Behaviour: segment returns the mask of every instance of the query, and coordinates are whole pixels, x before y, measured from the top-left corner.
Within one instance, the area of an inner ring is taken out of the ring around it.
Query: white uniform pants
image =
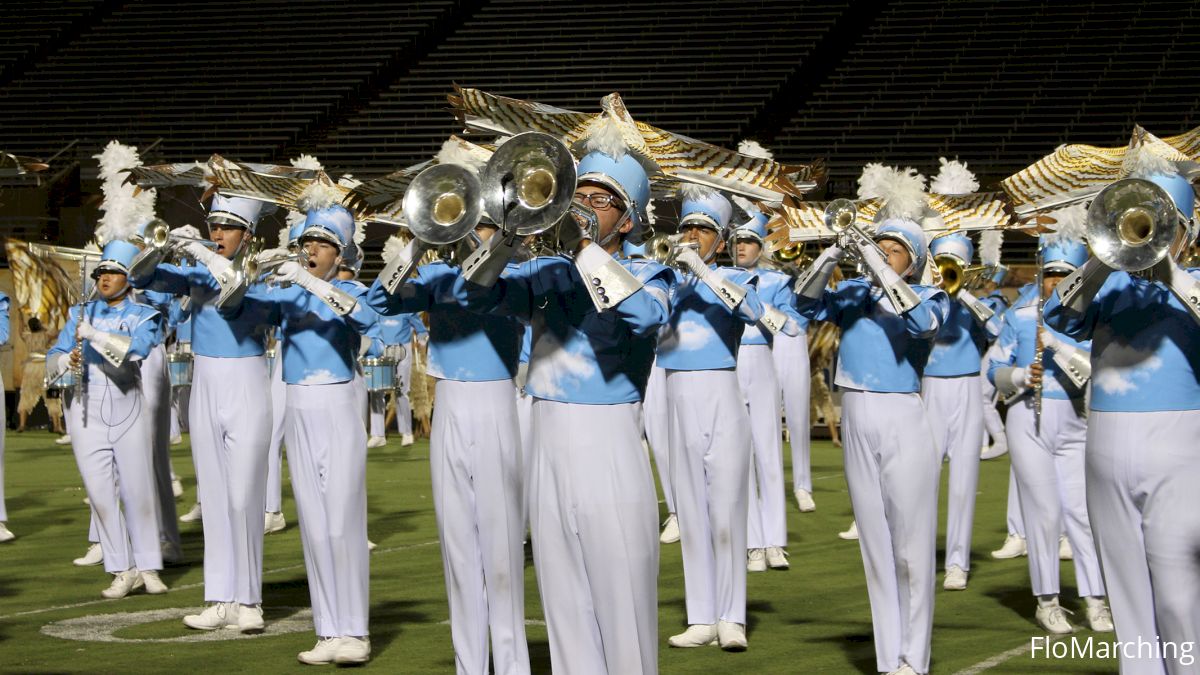
[[[368,431],[369,437],[386,437],[385,418],[387,399],[387,391],[376,391],[367,393]]]
[[[489,631],[496,674],[528,673],[530,669],[524,626],[524,511],[522,487],[521,446],[512,381],[463,382],[438,379],[436,386],[436,400],[431,427],[430,458],[433,497],[441,545],[457,673],[486,675],[489,671]]]
[[[936,573],[937,497],[941,458],[921,399],[916,393],[879,393],[848,390],[842,396],[845,472],[857,524],[871,610],[878,671],[891,672],[906,663],[919,673],[928,673],[934,601],[934,584]]]
[[[1032,589],[1035,595],[1059,594],[1059,539],[1064,529],[1073,549],[1076,584],[1081,597],[1104,596],[1105,590],[1094,544],[1086,501],[1085,466],[1086,419],[1076,412],[1075,404],[1069,400],[1043,398],[1040,431],[1036,428],[1032,398],[1028,396],[1009,407],[1007,433],[1020,496],[1019,500],[1025,526]]]
[[[266,512],[277,513],[282,511],[282,475],[284,424],[286,408],[286,387],[282,375],[282,351],[278,349],[270,375],[271,429],[267,457]]]
[[[1192,660],[1200,646],[1200,499],[1196,496],[1200,481],[1200,410],[1136,413],[1090,412],[1086,461],[1088,509],[1110,595],[1109,600],[1120,642],[1173,643],[1177,648],[1190,642]],[[1178,651],[1164,659],[1152,658],[1143,650],[1139,659],[1121,659],[1121,673],[1200,673],[1200,659],[1187,666],[1180,662]]]
[[[1027,537],[1020,505],[1019,488],[1017,483],[1015,469],[1010,466],[1010,476],[1007,500],[1007,513],[1006,517],[1008,534],[1015,534],[1023,538]]]
[[[401,435],[412,433],[412,410],[409,395],[412,378],[412,358],[411,347],[406,350],[406,356],[399,361],[396,367],[396,378],[397,388],[394,393],[395,399],[397,428]]]
[[[985,375],[979,377],[981,388],[981,401],[983,417],[983,432],[981,436],[981,448],[989,445],[989,441],[1001,447],[1007,447],[1007,440],[1003,423],[996,405],[995,387]],[[989,358],[985,352],[982,362],[981,372],[985,373],[989,365]]]
[[[106,381],[97,379],[87,383],[85,400],[76,402],[68,410],[67,422],[77,463],[90,501],[99,540],[104,551],[105,571],[119,573],[135,567],[140,570],[162,570],[152,442],[149,415],[141,390],[136,386],[124,393]]]
[[[751,450],[748,415],[739,390],[736,372],[731,370],[667,371],[667,385],[670,425],[671,469],[681,536],[688,624],[715,624],[719,620],[742,624],[746,623],[746,534],[748,503],[748,475]]]
[[[192,448],[197,477],[199,500],[203,507],[205,601],[211,602],[235,602],[248,605],[261,604],[263,538],[268,444],[270,440],[271,406],[265,357],[217,358],[195,355],[190,415]]]
[[[571,404],[535,398],[533,405],[531,453],[526,464],[526,489],[534,559],[549,637],[552,671],[566,675],[657,673],[658,647],[657,600],[658,544],[657,502],[648,458],[642,446],[637,403],[602,405]]]
[[[775,335],[772,350],[775,369],[782,394],[783,405],[786,416],[792,460],[793,490],[800,489],[812,493],[811,463],[810,394],[811,375],[806,332],[795,336],[787,336],[781,333]]]
[[[787,547],[785,484],[783,470],[780,390],[770,349],[767,345],[740,345],[736,371],[742,398],[748,411],[751,440],[751,464],[748,474],[748,509],[747,548]]]
[[[325,385],[287,385],[287,409],[285,425],[285,443],[299,522],[316,634],[323,637],[368,636],[369,588],[369,554],[367,546],[366,433],[360,412],[365,406],[365,388],[354,382]]]
[[[6,429],[7,418],[4,398],[2,394],[3,390],[3,381],[0,377],[0,418],[4,423],[3,427],[0,427],[0,523],[7,523],[7,513],[5,504],[4,481],[4,456]]]
[[[664,499],[668,513],[676,513],[674,491],[671,481],[669,441],[669,420],[666,390],[666,371],[655,365],[651,370],[647,384],[642,409],[642,422],[646,439],[652,450]]]
[[[170,426],[171,392],[165,348],[160,345],[151,350],[141,367],[143,392],[146,403],[146,412],[152,440],[159,532],[160,539],[178,550],[181,544],[172,485],[172,475],[170,455]]]
[[[174,416],[177,426],[173,432],[173,436],[176,433],[190,432],[190,428],[188,416],[190,404],[191,385],[184,386],[172,387],[172,397]]]
[[[972,531],[979,472],[980,450],[978,443],[983,428],[980,375],[958,377],[923,377],[921,398],[924,402],[928,419],[941,453],[940,459],[949,458],[948,497],[945,554],[945,569],[954,566],[969,571]]]

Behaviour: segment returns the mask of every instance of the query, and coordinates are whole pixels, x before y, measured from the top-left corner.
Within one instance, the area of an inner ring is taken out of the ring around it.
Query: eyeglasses
[[[622,204],[616,196],[604,193],[594,193],[588,194],[576,192],[574,195],[574,199],[588,205],[596,211],[604,211],[613,207],[622,208]]]

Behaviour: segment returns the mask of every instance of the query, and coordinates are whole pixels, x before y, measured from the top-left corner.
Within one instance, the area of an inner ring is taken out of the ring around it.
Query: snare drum
[[[193,368],[193,357],[191,353],[185,352],[172,352],[167,355],[169,377],[171,386],[176,387],[191,386],[192,382]]]
[[[77,374],[75,370],[68,368],[55,380],[51,381],[47,375],[45,384],[47,391],[57,393],[71,389],[75,387],[78,381]]]
[[[399,344],[394,344],[384,346],[384,357],[392,360],[397,364],[404,360],[407,354],[406,346]]]
[[[359,361],[362,368],[365,382],[368,392],[384,392],[393,390],[396,386],[395,378],[396,360],[385,358],[364,358]]]

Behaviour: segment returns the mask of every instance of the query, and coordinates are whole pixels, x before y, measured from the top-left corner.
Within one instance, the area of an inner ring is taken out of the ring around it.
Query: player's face
[[[481,223],[475,227],[475,233],[479,238],[481,243],[487,243],[498,230],[494,225]]]
[[[698,253],[706,262],[710,262],[718,254],[723,251],[725,246],[724,241],[718,241],[717,232],[709,227],[693,224],[684,224],[680,226],[681,241],[698,245]]]
[[[583,183],[578,186],[575,192],[575,199],[586,203],[596,212],[598,221],[598,236],[600,240],[606,240],[619,224],[619,231],[623,233],[629,231],[632,227],[631,221],[624,219],[626,208],[617,195],[607,188],[601,185],[589,183]],[[601,205],[605,196],[610,200],[606,205]]]
[[[308,263],[308,271],[319,279],[328,279],[340,260],[340,252],[337,246],[327,241],[314,238],[307,238],[301,241],[305,251]]]
[[[107,301],[119,298],[125,291],[127,287],[127,275],[117,272],[103,272],[98,275],[96,282],[97,291],[101,298]]]
[[[1043,275],[1041,293],[1042,298],[1048,298],[1057,286],[1059,282],[1068,275],[1060,272],[1045,272]]]
[[[209,224],[210,240],[217,244],[216,253],[228,259],[232,259],[241,247],[242,243],[250,238],[246,229],[222,224]]]
[[[762,247],[757,241],[750,239],[738,239],[736,242],[736,263],[738,267],[748,268],[754,266],[757,262],[762,252]]]
[[[908,252],[907,248],[898,242],[888,239],[883,239],[878,242],[880,247],[883,252],[890,267],[899,275],[903,276],[908,269],[912,262],[911,257]]]

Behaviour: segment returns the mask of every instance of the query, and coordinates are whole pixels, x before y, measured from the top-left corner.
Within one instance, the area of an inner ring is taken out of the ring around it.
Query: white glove
[[[1029,374],[1026,368],[1020,367],[1016,367],[1011,369],[1011,382],[1014,389],[1019,390],[1032,388],[1033,384],[1029,378]]]
[[[198,239],[202,238],[200,231],[195,227],[191,225],[185,225],[170,230],[170,234],[178,237],[182,237]]]
[[[285,258],[291,254],[286,249],[276,248],[264,250],[257,254],[256,259],[259,263],[269,262],[283,258]]]
[[[271,280],[276,284],[295,283],[299,284],[299,280],[303,275],[312,278],[312,275],[303,269],[299,263],[295,261],[287,261],[278,266],[274,272]]]
[[[1047,330],[1043,330],[1041,333],[1041,339],[1043,348],[1055,351],[1060,351],[1064,345],[1053,333]]]
[[[794,294],[811,299],[817,299],[821,297],[839,261],[844,256],[844,250],[839,246],[835,245],[826,248],[810,266],[800,274],[793,288]]]
[[[81,339],[88,340],[94,337],[99,332],[84,319],[77,324],[77,334]]]
[[[704,261],[699,256],[695,248],[691,247],[681,249],[675,259],[696,276],[702,279],[713,272]]]
[[[225,272],[231,265],[231,262],[211,249],[198,242],[187,242],[182,245],[181,249],[198,262],[206,266],[214,276],[218,276]]]
[[[357,300],[328,281],[315,277],[295,261],[287,261],[279,266],[272,278],[279,284],[293,283],[305,289],[318,298],[333,310],[338,316],[344,316],[353,311],[357,304]]]

